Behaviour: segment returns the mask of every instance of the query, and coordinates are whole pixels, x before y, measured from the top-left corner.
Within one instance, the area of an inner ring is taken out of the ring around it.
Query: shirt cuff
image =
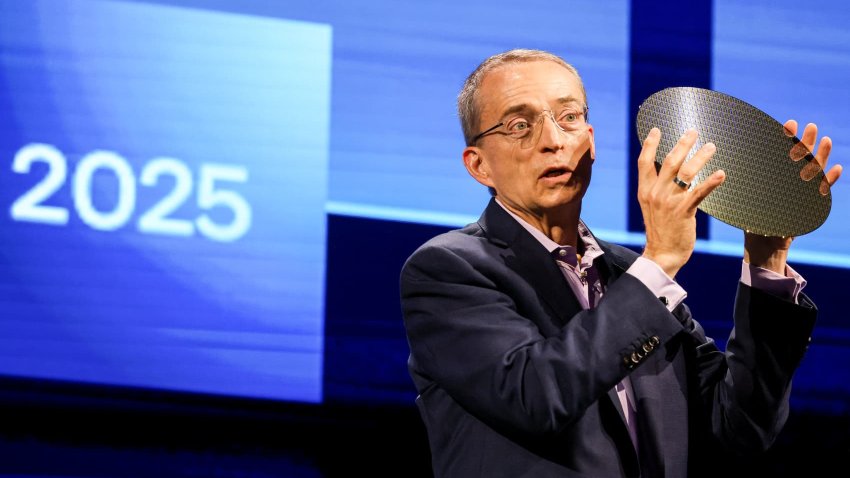
[[[797,303],[799,294],[806,285],[806,280],[790,266],[786,265],[785,275],[780,274],[770,270],[756,266],[750,264],[742,261],[741,282],[746,285],[763,291],[789,301]]]
[[[660,266],[651,260],[641,256],[639,256],[626,272],[639,280],[651,290],[666,306],[669,311],[673,310],[685,299],[687,295],[686,291],[663,271]]]

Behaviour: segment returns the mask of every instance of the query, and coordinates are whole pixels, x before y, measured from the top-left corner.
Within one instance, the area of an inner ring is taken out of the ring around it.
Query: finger
[[[820,194],[824,196],[828,195],[830,193],[831,187],[838,180],[842,173],[843,169],[841,165],[834,165],[830,170],[825,173],[824,176],[818,186]]]
[[[801,141],[808,150],[813,153],[818,131],[817,126],[813,123],[808,123],[805,128],[802,136]]]
[[[661,135],[659,128],[652,128],[644,140],[641,152],[638,158],[638,172],[639,186],[642,184],[646,185],[651,184],[657,176],[655,165],[656,154]]]
[[[724,182],[726,178],[726,173],[722,170],[717,170],[699,184],[694,187],[689,196],[689,200],[693,202],[689,206],[689,212],[693,213],[697,207],[707,196]]]
[[[697,132],[693,129],[688,129],[682,135],[676,144],[667,155],[664,160],[662,167],[658,174],[659,180],[672,182],[672,180],[677,174],[689,151],[691,150],[697,139]]]
[[[784,123],[784,132],[786,136],[791,137],[795,137],[798,129],[798,125],[796,121],[791,119]]]
[[[685,182],[690,183],[696,178],[699,172],[704,166],[713,156],[716,151],[716,146],[712,143],[706,143],[684,164],[680,168],[677,174],[677,177]]]
[[[834,165],[825,175],[826,179],[830,186],[834,185],[841,175],[844,168],[840,165]]]
[[[827,165],[829,156],[831,152],[832,146],[832,142],[830,137],[824,136],[820,141],[815,158],[820,166],[822,170],[826,170]]]

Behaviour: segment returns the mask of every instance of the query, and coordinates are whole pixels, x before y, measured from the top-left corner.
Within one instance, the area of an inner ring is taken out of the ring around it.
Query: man
[[[589,185],[595,153],[593,128],[587,121],[587,98],[578,72],[558,56],[535,50],[513,50],[488,58],[469,76],[457,101],[466,144],[462,157],[468,173],[494,195],[477,222],[431,239],[411,255],[401,273],[401,301],[410,349],[409,369],[418,392],[417,403],[428,434],[436,477],[547,477],[696,476],[721,448],[741,453],[768,449],[782,428],[789,412],[790,380],[806,349],[816,316],[816,306],[800,290],[805,282],[785,262],[791,239],[746,235],[744,259],[735,308],[735,328],[723,353],[705,333],[683,301],[686,293],[673,279],[692,254],[695,243],[695,214],[698,203],[725,180],[721,170],[689,189],[689,184],[715,151],[709,142],[685,162],[698,132],[685,132],[657,172],[654,163],[661,132],[654,128],[644,141],[639,163],[639,198],[646,229],[646,244],[641,255],[595,237],[580,219],[582,199]],[[807,126],[801,140],[813,151],[817,134],[815,125]],[[825,167],[831,143],[823,137],[816,158]],[[826,175],[832,185],[842,169],[836,165]],[[785,127],[796,135],[796,123],[790,120]]]

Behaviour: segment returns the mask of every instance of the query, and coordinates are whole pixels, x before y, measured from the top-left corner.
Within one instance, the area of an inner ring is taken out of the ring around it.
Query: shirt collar
[[[502,204],[497,196],[495,201],[538,241],[548,252],[553,253],[558,249],[563,248],[567,248],[574,249],[570,246],[561,246],[542,232],[514,213]],[[579,218],[578,229],[578,235],[584,246],[585,252],[581,262],[591,262],[597,257],[602,255],[603,251],[585,223]],[[575,254],[576,250],[571,252]]]

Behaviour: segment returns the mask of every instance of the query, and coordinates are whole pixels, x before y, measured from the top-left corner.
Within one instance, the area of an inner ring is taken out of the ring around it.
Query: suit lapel
[[[594,265],[599,273],[604,284],[609,285],[623,274],[631,265],[635,261],[635,256],[629,257],[623,256],[612,248],[611,244],[598,238],[594,234],[594,238],[604,253],[594,261]]]
[[[575,297],[557,265],[543,246],[501,207],[491,198],[490,202],[478,222],[490,242],[504,249],[503,257],[506,264],[518,273],[534,287],[542,301],[562,323],[566,323],[570,318],[581,310],[581,305]],[[604,252],[594,263],[603,282],[609,285],[627,270],[634,260],[634,256],[625,256],[620,254],[607,242],[594,237]],[[608,397],[620,416],[622,426],[619,431],[622,438],[633,451],[626,426],[625,415],[616,392],[613,388],[608,392]],[[653,420],[657,412],[653,411],[647,418]]]
[[[506,264],[520,275],[534,287],[542,301],[563,324],[576,313],[581,310],[581,305],[575,297],[557,265],[546,249],[497,203],[491,198],[490,202],[479,220],[479,224],[486,233],[491,242],[504,248],[503,258]]]

